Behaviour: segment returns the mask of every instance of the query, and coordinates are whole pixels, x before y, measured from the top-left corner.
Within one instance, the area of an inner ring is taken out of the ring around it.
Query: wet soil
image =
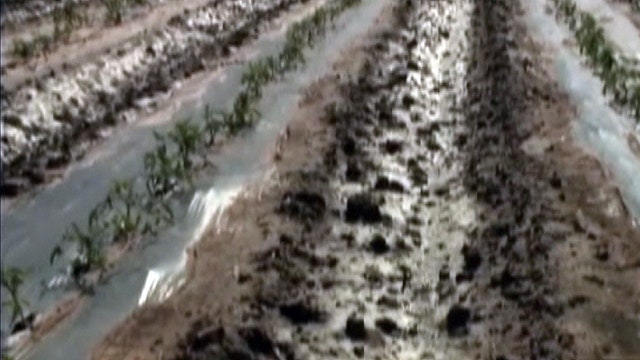
[[[449,0],[437,2],[403,1],[381,16],[377,29],[328,74],[311,87],[291,123],[291,136],[284,144],[274,180],[261,191],[248,189],[246,195],[232,206],[221,229],[212,229],[192,251],[190,281],[163,304],[143,307],[112,332],[93,354],[96,359],[170,358],[175,359],[282,359],[373,358],[396,359],[595,359],[639,356],[637,333],[640,313],[640,260],[637,254],[640,236],[611,181],[598,162],[569,139],[574,109],[543,66],[540,47],[527,36],[518,1]]]

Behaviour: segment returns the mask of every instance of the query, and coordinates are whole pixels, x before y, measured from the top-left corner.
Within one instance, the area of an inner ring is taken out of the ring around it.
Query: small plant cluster
[[[86,21],[86,17],[81,11],[77,3],[72,0],[65,0],[60,7],[54,8],[52,15],[54,28],[52,35],[42,33],[28,40],[21,38],[13,39],[13,55],[20,59],[26,60],[34,56],[45,55],[50,52],[53,44],[59,41],[68,39],[73,30],[83,25]]]
[[[588,13],[579,10],[573,0],[554,0],[561,16],[565,18],[567,23],[575,35],[581,53],[586,55],[591,63],[596,69],[596,74],[603,80],[603,94],[611,93],[616,103],[621,106],[629,108],[636,121],[640,123],[640,65],[637,61],[624,57],[617,53],[613,45],[606,39],[603,28],[599,26],[595,17]]]
[[[44,55],[48,54],[51,50],[53,44],[61,41],[68,40],[71,34],[74,30],[87,23],[88,19],[83,8],[75,0],[64,0],[61,6],[55,7],[52,13],[53,23],[53,34],[40,34],[30,39],[18,38],[13,40],[13,55],[22,60],[26,60],[35,56]],[[145,4],[147,0],[102,0],[105,10],[105,22],[111,24],[120,24],[128,7],[141,5]]]
[[[142,5],[146,4],[146,0],[102,0],[106,10],[105,17],[105,21],[108,23],[117,24],[121,23],[125,14],[127,7],[131,6]]]
[[[53,38],[55,41],[68,39],[74,29],[79,27],[87,21],[86,16],[82,13],[81,9],[75,1],[71,0],[66,0],[61,7],[55,8],[53,12],[54,29]]]
[[[144,175],[142,181],[131,179],[114,181],[106,197],[90,212],[85,227],[72,223],[50,255],[51,265],[63,254],[63,244],[72,244],[77,251],[69,265],[70,276],[78,288],[85,293],[91,293],[93,284],[86,279],[89,273],[99,274],[106,269],[107,261],[105,250],[111,244],[125,245],[147,234],[154,234],[162,227],[172,223],[174,216],[169,201],[172,196],[191,187],[193,174],[207,166],[206,153],[224,137],[232,137],[259,120],[258,104],[262,96],[264,86],[296,69],[305,62],[304,51],[312,46],[320,38],[324,36],[327,27],[338,14],[362,0],[337,0],[315,11],[313,15],[293,25],[287,32],[285,45],[278,55],[268,57],[249,63],[241,79],[242,88],[229,111],[214,110],[205,105],[202,124],[197,124],[189,119],[181,120],[166,134],[154,133],[157,144],[155,149],[144,154]],[[2,271],[2,285],[9,294],[9,299],[3,304],[10,309],[13,324],[17,320],[25,322],[25,309],[29,304],[19,296],[19,290],[26,276],[25,272],[17,268],[7,268]]]
[[[278,55],[266,57],[249,63],[241,78],[242,91],[236,96],[230,111],[213,110],[209,105],[205,106],[202,123],[198,124],[189,119],[179,120],[167,134],[155,133],[156,147],[144,155],[144,180],[137,183],[134,179],[114,181],[106,198],[91,211],[85,227],[73,223],[63,237],[62,243],[74,243],[78,253],[70,263],[70,274],[79,289],[91,291],[91,286],[85,281],[85,275],[95,270],[102,271],[107,264],[104,253],[106,246],[113,244],[126,244],[147,234],[154,233],[161,227],[172,223],[173,215],[169,201],[173,195],[189,188],[192,184],[193,174],[207,166],[206,155],[211,147],[217,144],[220,139],[229,138],[256,123],[261,115],[257,108],[266,85],[305,63],[304,51],[312,46],[325,33],[327,25],[332,22],[339,13],[361,0],[339,0],[315,11],[313,15],[295,24],[288,30],[284,47]],[[62,254],[62,246],[58,245],[53,251],[50,259],[52,263]]]
[[[15,57],[24,60],[43,54],[47,54],[50,50],[53,42],[53,38],[46,34],[40,34],[28,40],[21,38],[17,38],[12,41],[12,52]]]
[[[32,328],[33,324],[27,320],[26,310],[29,305],[27,301],[20,296],[20,289],[26,278],[26,273],[21,269],[14,267],[3,267],[0,274],[0,283],[8,295],[8,297],[2,301],[3,306],[8,309],[11,317],[10,321],[14,325],[18,320],[27,327]]]

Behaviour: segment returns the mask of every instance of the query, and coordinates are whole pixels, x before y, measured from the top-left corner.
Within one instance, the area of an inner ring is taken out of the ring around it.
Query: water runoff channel
[[[112,328],[138,306],[148,302],[161,301],[183,282],[187,247],[199,238],[212,221],[219,221],[221,212],[248,185],[265,179],[272,171],[269,160],[277,137],[289,120],[288,115],[296,109],[300,91],[321,75],[327,73],[341,51],[371,26],[377,16],[391,0],[363,0],[361,4],[347,10],[337,19],[335,28],[329,29],[326,37],[307,53],[307,65],[267,88],[260,105],[262,117],[255,127],[229,142],[216,158],[214,175],[199,179],[191,196],[185,197],[175,209],[176,223],[154,238],[145,239],[143,244],[122,257],[106,282],[99,285],[94,295],[88,297],[77,315],[43,339],[33,348],[20,350],[18,354],[19,359],[73,360],[86,358],[95,344]],[[227,68],[209,84],[200,99],[184,105],[177,111],[169,122],[143,127],[128,125],[126,131],[119,131],[99,148],[105,155],[86,166],[74,168],[63,182],[39,192],[30,201],[2,214],[2,262],[4,266],[17,266],[29,270],[29,277],[23,288],[23,295],[34,309],[48,309],[65,295],[64,289],[43,291],[43,286],[60,275],[60,268],[49,266],[49,255],[70,223],[84,224],[88,213],[106,194],[112,180],[140,176],[143,170],[142,155],[154,147],[153,131],[167,131],[174,122],[187,116],[201,122],[204,104],[227,108],[240,90],[240,82],[243,66],[234,65]],[[284,43],[284,29],[261,37],[252,45],[256,58],[278,53]],[[2,312],[3,329],[7,329],[7,314]]]

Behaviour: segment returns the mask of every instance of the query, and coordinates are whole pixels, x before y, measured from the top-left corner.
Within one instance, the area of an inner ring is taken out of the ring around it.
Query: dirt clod
[[[460,305],[453,305],[450,309],[447,315],[446,320],[446,325],[448,334],[452,337],[463,336],[469,333],[468,325],[471,315],[471,313],[469,309]]]
[[[392,155],[393,155],[401,151],[403,147],[403,143],[401,141],[397,140],[388,140],[382,144],[382,147],[385,153]]]
[[[367,337],[367,330],[365,326],[364,319],[355,315],[352,315],[347,319],[346,324],[345,333],[347,337],[353,341],[364,341]]]
[[[359,358],[363,358],[364,356],[365,351],[364,346],[355,346],[353,349],[354,355],[355,355]]]
[[[293,193],[286,193],[283,197],[279,208],[280,212],[298,220],[317,220],[322,217],[326,209],[326,204],[324,199],[320,194],[304,191]]]
[[[391,335],[399,331],[399,328],[395,321],[390,318],[386,317],[376,319],[375,324],[376,328],[377,328],[385,334],[390,335]]]
[[[365,194],[359,194],[348,198],[345,216],[346,222],[351,223],[361,222],[370,224],[382,222],[383,218],[378,205],[371,199],[371,197]]]
[[[390,251],[390,247],[387,243],[386,239],[380,234],[376,234],[373,238],[369,244],[369,248],[374,254],[378,255],[382,255]]]
[[[280,314],[286,318],[291,322],[295,324],[305,324],[317,322],[321,321],[322,313],[303,302],[293,302],[295,303],[285,304],[279,307]]]
[[[352,182],[356,182],[360,180],[362,176],[362,171],[356,162],[349,162],[347,166],[347,168],[345,172],[345,177],[347,181]]]
[[[377,180],[374,187],[377,190],[395,192],[401,193],[405,191],[404,186],[399,182],[394,180],[390,180],[387,176],[380,176]]]

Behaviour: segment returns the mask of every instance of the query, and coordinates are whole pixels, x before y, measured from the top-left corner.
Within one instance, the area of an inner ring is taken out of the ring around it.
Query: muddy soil
[[[522,11],[517,1],[446,0],[400,2],[381,16],[371,36],[334,67],[336,73],[325,76],[309,89],[291,123],[291,137],[285,142],[277,174],[264,192],[249,192],[230,209],[223,229],[212,229],[193,250],[188,284],[164,303],[141,308],[114,330],[94,352],[95,359],[163,358],[180,359],[351,359],[575,359],[632,358],[640,355],[640,258],[637,251],[640,236],[609,178],[596,161],[570,140],[570,130],[575,111],[544,66],[543,48],[530,39],[520,19]]]
[[[483,224],[470,232],[470,249],[476,249],[485,262],[478,269],[469,297],[487,319],[488,333],[494,338],[491,350],[496,355],[539,358],[588,359],[606,356],[638,356],[638,346],[628,346],[620,334],[607,338],[587,320],[599,310],[638,315],[638,301],[620,301],[619,295],[609,296],[604,293],[618,292],[637,297],[639,269],[633,266],[627,271],[618,270],[614,263],[634,264],[636,260],[631,249],[637,246],[640,236],[615,189],[607,183],[606,176],[596,162],[566,140],[570,136],[569,123],[573,113],[567,98],[545,74],[542,66],[535,61],[540,48],[527,39],[524,28],[509,25],[518,11],[516,4],[496,5],[476,8],[477,33],[486,34],[485,40],[477,42],[475,51],[482,64],[472,73],[468,88],[470,101],[477,97],[480,106],[466,115],[472,134],[467,145],[466,172],[463,183],[486,209]],[[618,284],[602,282],[602,288],[589,290],[589,273],[597,269],[621,280]],[[579,320],[581,331],[568,324],[577,312],[585,316]],[[601,245],[608,255],[612,249],[619,249],[613,257],[597,255]],[[546,144],[536,150],[526,146],[545,138]],[[518,47],[523,50],[518,57],[513,55]],[[471,102],[464,108],[474,109]]]

